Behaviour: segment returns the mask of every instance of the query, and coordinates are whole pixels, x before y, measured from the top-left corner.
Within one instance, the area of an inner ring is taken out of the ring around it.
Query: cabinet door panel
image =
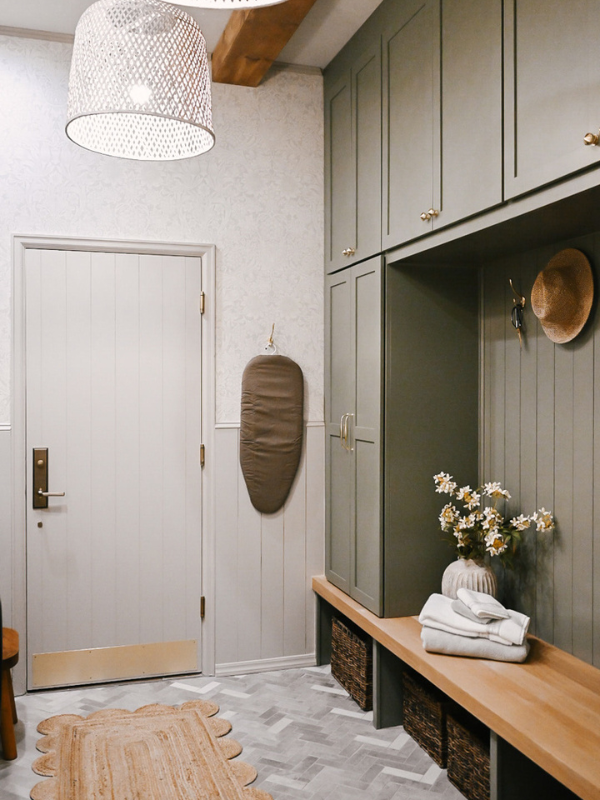
[[[439,173],[439,144],[436,143],[439,119],[439,8],[437,0],[425,0],[418,3],[408,3],[402,6],[402,17],[394,29],[384,33],[383,48],[384,125],[383,150],[383,178],[384,192],[382,241],[385,249],[421,235],[431,229],[431,222],[421,221],[420,214],[431,208],[434,197],[434,179]]]
[[[363,259],[381,252],[381,50],[380,37],[377,41],[358,61],[353,71],[354,96],[355,100],[354,117],[356,149],[356,221],[357,227],[356,258]]]
[[[378,429],[381,413],[381,302],[381,269],[378,262],[371,267],[365,266],[359,272],[355,270],[355,302],[354,306],[355,322],[354,329],[355,346],[355,358],[354,362],[356,375],[355,386],[355,409],[354,426],[371,429],[374,435]]]
[[[354,414],[351,427],[351,444],[354,449],[353,521],[354,543],[351,564],[351,596],[376,614],[381,613],[381,556],[382,542],[380,428],[382,400],[381,376],[382,364],[382,271],[380,258],[353,267],[354,310],[353,345],[355,376]]]
[[[327,439],[326,462],[326,574],[330,581],[376,613],[381,611],[381,445],[380,441],[382,346],[382,266],[380,256],[356,265],[326,278],[326,425]],[[346,421],[347,440],[342,439],[340,424],[345,413],[349,415]]]
[[[587,132],[597,133],[600,122],[598,99],[600,95],[600,73],[597,62],[598,43],[600,39],[600,3],[596,0],[508,0],[505,11],[505,54],[506,70],[505,93],[506,117],[505,145],[506,149],[505,196],[510,198],[598,162],[600,158],[600,148],[585,146],[582,139]]]
[[[326,207],[328,223],[326,227],[326,263],[328,272],[347,266],[348,260],[343,254],[344,249],[356,247],[356,177],[353,153],[352,126],[352,100],[351,77],[349,72],[346,77],[335,84],[325,98],[326,160]]]
[[[328,280],[326,304],[327,308],[326,342],[327,356],[327,422],[338,426],[341,416],[352,411],[353,400],[354,370],[352,352],[352,286],[349,273],[346,271]]]
[[[350,582],[350,558],[352,458],[342,445],[340,426],[342,415],[352,411],[354,370],[352,351],[352,299],[353,289],[350,269],[326,279],[326,325],[325,329],[326,361],[325,387],[326,391],[326,435],[327,439],[326,458],[327,533],[326,572],[328,579],[342,590],[349,592]]]
[[[358,437],[363,435],[362,429],[358,429],[354,438],[355,483],[354,518],[355,537],[352,564],[352,577],[351,596],[375,614],[381,614],[381,561],[382,539],[380,491],[380,452],[379,441],[367,441]]]
[[[434,205],[440,213],[433,223],[435,228],[457,221],[484,210],[502,201],[503,137],[502,94],[502,0],[442,0],[442,41],[441,86],[442,120],[441,199],[435,198]]]
[[[327,484],[327,519],[326,576],[332,583],[345,592],[350,593],[351,554],[351,533],[352,517],[351,510],[352,469],[353,461],[352,454],[343,449],[339,437],[327,435]]]

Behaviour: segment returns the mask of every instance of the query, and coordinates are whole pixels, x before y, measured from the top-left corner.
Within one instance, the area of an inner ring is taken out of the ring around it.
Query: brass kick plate
[[[33,481],[32,485],[33,501],[33,509],[44,509],[48,508],[48,497],[39,494],[39,490],[46,493],[48,490],[48,448],[33,448]]]
[[[32,688],[72,685],[172,674],[198,672],[196,639],[183,641],[107,647],[83,650],[33,654],[32,667]]]

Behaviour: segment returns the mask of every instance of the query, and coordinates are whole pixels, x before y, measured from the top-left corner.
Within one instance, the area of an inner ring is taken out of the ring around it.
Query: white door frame
[[[215,659],[215,598],[214,485],[212,479],[214,470],[215,392],[215,275],[216,249],[215,245],[161,242],[76,238],[56,236],[13,235],[12,311],[13,326],[12,345],[11,437],[13,482],[12,491],[12,556],[13,602],[12,624],[20,633],[21,656],[14,675],[16,693],[24,693],[26,685],[27,599],[26,546],[27,481],[26,470],[26,379],[25,292],[24,269],[26,251],[31,249],[98,252],[197,257],[201,258],[202,288],[206,297],[205,309],[202,319],[202,440],[205,446],[205,466],[202,472],[202,588],[206,601],[206,616],[202,624],[201,668],[203,674],[214,675]]]

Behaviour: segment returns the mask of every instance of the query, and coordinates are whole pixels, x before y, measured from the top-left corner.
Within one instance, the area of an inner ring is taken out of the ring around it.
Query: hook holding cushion
[[[274,333],[275,323],[273,323],[271,333],[269,337],[268,341],[264,348],[265,354],[270,355],[276,354],[277,348],[274,342]]]

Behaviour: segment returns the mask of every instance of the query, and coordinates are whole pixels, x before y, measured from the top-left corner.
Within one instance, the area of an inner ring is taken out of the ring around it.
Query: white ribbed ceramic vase
[[[443,573],[442,582],[442,594],[456,600],[458,588],[465,588],[489,594],[496,598],[497,590],[497,581],[494,573],[490,566],[479,560],[460,558],[450,564]]]

